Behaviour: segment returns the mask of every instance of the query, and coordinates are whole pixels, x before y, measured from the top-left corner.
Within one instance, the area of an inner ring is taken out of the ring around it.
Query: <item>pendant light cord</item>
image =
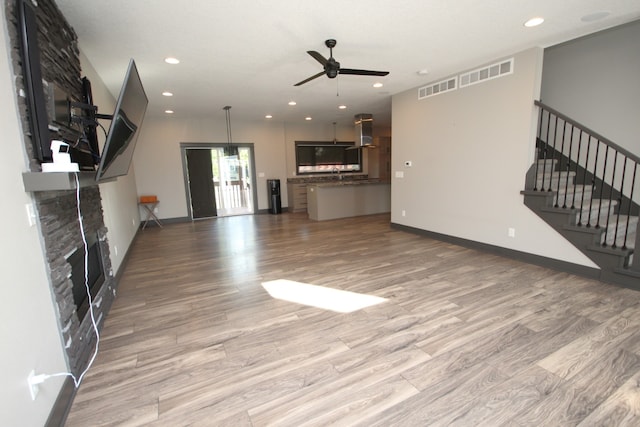
[[[227,135],[228,145],[228,151],[231,152],[232,142],[231,126],[230,117],[230,112],[231,106],[226,106],[222,109],[225,110],[226,118]]]

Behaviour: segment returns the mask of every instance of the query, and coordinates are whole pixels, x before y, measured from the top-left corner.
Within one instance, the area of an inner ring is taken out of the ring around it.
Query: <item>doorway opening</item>
[[[186,193],[189,211],[192,219],[254,214],[257,204],[257,195],[255,181],[255,165],[253,151],[253,144],[233,144],[237,150],[227,151],[228,144],[217,143],[205,144],[193,144],[181,143]]]

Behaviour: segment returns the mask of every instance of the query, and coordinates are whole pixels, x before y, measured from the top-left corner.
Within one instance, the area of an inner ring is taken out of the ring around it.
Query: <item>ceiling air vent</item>
[[[418,98],[419,100],[457,89],[457,79],[454,77],[445,80],[422,87],[418,89]]]
[[[513,73],[514,58],[510,58],[510,59],[462,74],[459,77],[461,88],[503,76]]]

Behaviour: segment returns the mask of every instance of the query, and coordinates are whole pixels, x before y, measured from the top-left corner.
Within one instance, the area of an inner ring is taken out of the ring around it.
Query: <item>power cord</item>
[[[89,310],[93,328],[96,335],[96,342],[94,352],[85,369],[78,378],[71,372],[63,372],[51,374],[45,374],[33,375],[28,378],[28,384],[32,387],[42,383],[46,380],[52,377],[69,376],[73,379],[76,390],[92,365],[97,355],[100,338],[99,332],[94,312],[92,298],[88,282],[88,244],[87,244],[80,204],[80,185],[78,172],[74,173],[76,184],[76,196],[78,220],[82,237],[84,250],[84,282],[88,298]]]

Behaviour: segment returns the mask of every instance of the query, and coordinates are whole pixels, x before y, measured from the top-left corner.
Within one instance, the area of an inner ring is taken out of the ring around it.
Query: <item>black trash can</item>
[[[280,214],[282,211],[281,202],[280,183],[280,179],[268,179],[267,182],[268,189],[269,207],[269,214]]]

